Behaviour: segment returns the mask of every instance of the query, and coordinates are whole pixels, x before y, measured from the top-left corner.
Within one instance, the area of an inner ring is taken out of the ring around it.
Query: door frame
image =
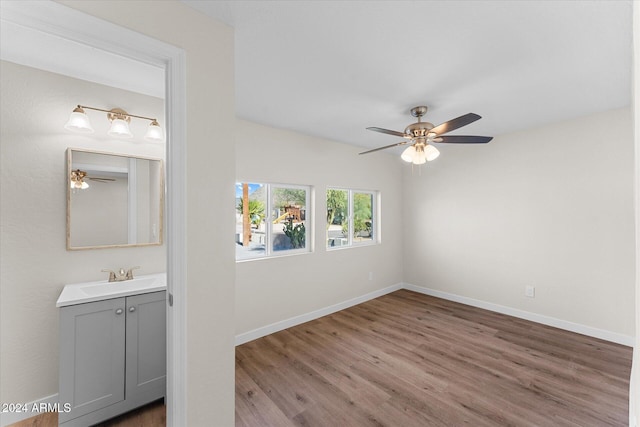
[[[167,310],[167,426],[182,426],[187,424],[187,379],[186,328],[187,310],[186,291],[187,261],[186,212],[186,113],[187,109],[186,94],[186,55],[184,50],[153,38],[95,17],[56,2],[24,2],[2,2],[1,20],[10,22],[131,59],[165,69],[166,155],[166,198],[165,207],[167,226],[166,234],[167,256],[167,289],[173,304]],[[128,43],[116,43],[125,39]]]

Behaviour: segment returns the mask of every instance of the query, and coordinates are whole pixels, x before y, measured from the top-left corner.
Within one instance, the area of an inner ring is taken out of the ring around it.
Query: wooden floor
[[[632,352],[631,348],[401,289],[391,294],[236,347],[236,426],[463,426],[623,426],[628,424],[628,391]]]
[[[118,417],[96,425],[95,427],[161,427],[166,425],[166,408],[163,400],[159,400]],[[17,423],[12,424],[8,427],[58,427],[58,413],[44,413],[39,415]]]

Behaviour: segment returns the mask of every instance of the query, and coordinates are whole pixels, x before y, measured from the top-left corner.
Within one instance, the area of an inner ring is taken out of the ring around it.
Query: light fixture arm
[[[115,109],[109,110],[93,107],[81,105],[76,106],[82,109],[88,109],[98,111],[105,112],[111,115],[117,116],[120,115],[128,117],[133,117],[148,120],[152,122],[157,122],[157,119],[143,116],[140,116],[128,113],[126,111],[119,109]]]

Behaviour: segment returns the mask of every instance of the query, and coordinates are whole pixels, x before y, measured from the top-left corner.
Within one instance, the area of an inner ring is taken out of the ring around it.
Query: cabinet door
[[[165,396],[166,384],[166,291],[158,292],[127,297],[126,366],[126,393],[127,399],[139,399],[140,401],[159,398]]]
[[[71,413],[59,413],[61,423],[123,400],[125,388],[123,371],[125,367],[125,298],[112,299],[60,308],[60,379],[59,396],[61,404],[71,403]]]

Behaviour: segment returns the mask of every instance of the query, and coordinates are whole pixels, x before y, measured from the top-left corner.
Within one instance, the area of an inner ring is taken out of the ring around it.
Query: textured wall
[[[423,168],[422,177],[406,173],[404,178],[405,266],[405,281],[412,284],[575,323],[631,337],[634,333],[634,298],[633,147],[631,114],[629,109],[619,109],[497,137],[485,146],[442,146],[440,158]],[[536,298],[525,298],[525,285],[535,286]]]
[[[237,124],[236,173],[238,181],[311,185],[315,194],[313,201],[314,226],[309,231],[315,234],[315,249],[313,253],[236,263],[236,333],[241,334],[266,325],[330,306],[402,282],[402,210],[401,171],[406,165],[396,156],[383,153],[373,153],[366,156],[358,156],[359,148],[239,120]],[[381,191],[381,228],[382,243],[378,245],[326,251],[326,188],[331,186]],[[369,272],[373,272],[373,280],[369,280]],[[229,240],[227,244],[233,248],[233,241]]]
[[[66,251],[66,193],[68,185],[66,147],[164,158],[164,144],[150,144],[142,140],[147,124],[132,122],[132,131],[139,138],[128,141],[106,137],[108,122],[104,113],[88,112],[96,133],[89,135],[70,133],[63,128],[73,108],[79,103],[101,108],[118,106],[133,113],[163,117],[163,100],[79,80],[3,61],[0,65],[1,100],[0,105],[1,128],[0,145],[0,224],[2,236],[0,240],[0,323],[2,340],[0,369],[2,376],[0,392],[2,402],[27,402],[58,393],[58,310],[54,305],[64,284],[107,279],[100,270],[141,265],[138,275],[165,271],[165,246]]]

